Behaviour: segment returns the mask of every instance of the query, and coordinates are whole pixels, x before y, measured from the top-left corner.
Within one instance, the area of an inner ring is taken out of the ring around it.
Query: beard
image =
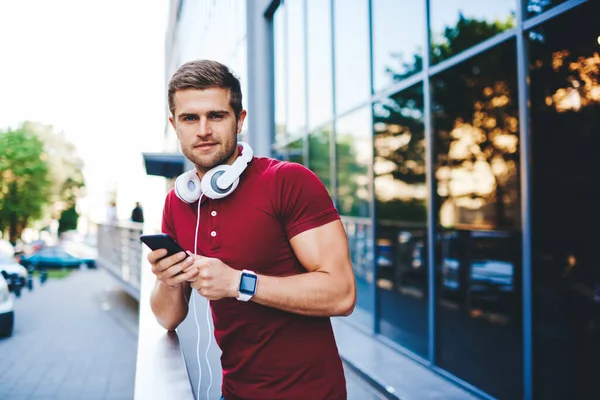
[[[190,160],[195,166],[197,170],[204,173],[215,167],[226,163],[234,154],[237,147],[237,140],[225,143],[220,143],[215,146],[216,148],[214,153],[208,154],[203,156],[199,156],[193,152],[193,147],[190,148],[182,149],[184,156]]]

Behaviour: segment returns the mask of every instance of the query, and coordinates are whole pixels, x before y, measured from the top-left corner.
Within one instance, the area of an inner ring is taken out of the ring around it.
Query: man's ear
[[[241,133],[243,126],[244,121],[247,115],[247,111],[243,109],[242,109],[239,114],[237,120],[237,132],[238,134]]]

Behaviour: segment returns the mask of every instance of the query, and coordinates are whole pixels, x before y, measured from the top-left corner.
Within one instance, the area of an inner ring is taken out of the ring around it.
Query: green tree
[[[14,244],[21,234],[22,230],[34,221],[42,216],[44,208],[49,202],[49,195],[51,188],[51,183],[49,179],[49,169],[48,158],[44,151],[44,143],[32,132],[22,127],[16,130],[0,131],[0,232],[8,232],[10,241]]]
[[[48,154],[49,172],[49,176],[52,183],[50,195],[50,212],[53,218],[57,218],[63,210],[69,209],[75,204],[77,199],[82,193],[85,187],[83,175],[83,162],[77,154],[75,146],[67,140],[63,132],[56,132],[52,126],[33,122],[24,122],[23,128],[34,133],[43,140],[45,153]]]

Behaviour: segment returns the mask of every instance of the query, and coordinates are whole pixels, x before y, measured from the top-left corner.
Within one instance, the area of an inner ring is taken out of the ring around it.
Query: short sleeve
[[[163,211],[161,229],[163,233],[167,234],[176,240],[177,240],[177,237],[175,229],[173,229],[172,216],[171,207],[171,203],[174,197],[174,193],[175,192],[171,191],[166,195]]]
[[[282,163],[276,174],[275,185],[275,196],[277,213],[283,224],[288,240],[302,232],[327,224],[340,218],[332,200],[320,179],[310,170],[302,165],[294,163]]]

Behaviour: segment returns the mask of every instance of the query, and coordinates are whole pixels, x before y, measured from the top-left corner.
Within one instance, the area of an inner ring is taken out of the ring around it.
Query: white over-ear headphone
[[[249,144],[242,142],[238,142],[238,145],[242,147],[242,152],[232,165],[219,165],[206,172],[201,181],[196,174],[196,169],[181,174],[176,180],[174,187],[177,197],[186,203],[193,203],[199,199],[201,194],[211,199],[221,199],[232,193],[237,187],[239,183],[239,178],[252,159],[253,155],[253,151]]]

